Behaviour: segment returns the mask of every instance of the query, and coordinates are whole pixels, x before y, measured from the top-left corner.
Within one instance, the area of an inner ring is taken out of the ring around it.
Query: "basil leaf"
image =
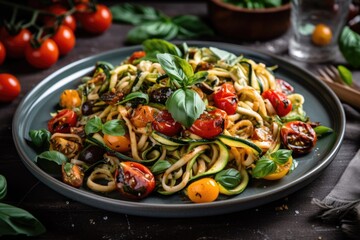
[[[38,155],[36,159],[35,157],[35,162],[37,162],[37,158],[45,159],[51,161],[52,161],[58,164],[58,165],[62,165],[63,163],[68,161],[68,159],[65,155],[60,152],[51,150],[52,151],[46,151]]]
[[[215,180],[220,184],[227,189],[232,189],[239,185],[241,182],[241,175],[239,171],[233,168],[228,168],[230,169],[223,170],[216,174],[215,176]]]
[[[163,69],[166,73],[171,79],[176,81],[182,85],[184,88],[186,85],[186,83],[188,79],[188,76],[192,76],[193,74],[193,70],[190,64],[185,60],[173,55],[166,53],[164,54],[157,54],[158,63],[159,62]]]
[[[192,15],[180,15],[182,16],[177,16],[173,18],[172,19],[173,23],[177,25],[179,29],[177,38],[183,39],[194,38],[202,36],[210,36],[214,35],[214,33],[212,29],[204,23],[201,19],[196,16]]]
[[[277,166],[275,162],[269,159],[265,158],[260,158],[256,163],[256,165],[252,172],[252,176],[255,178],[261,178],[270,174],[276,171],[277,167]]]
[[[145,41],[142,43],[144,50],[145,51],[147,55],[152,53],[156,53],[155,55],[155,57],[157,53],[167,53],[180,57],[182,57],[182,53],[179,48],[175,45],[165,40],[159,39],[149,39]]]
[[[126,41],[131,44],[140,44],[144,41],[150,38],[159,38],[167,40],[171,40],[172,39],[177,35],[178,31],[178,27],[170,21],[166,20],[167,21],[160,20],[162,21],[156,20],[158,21],[153,21],[144,23],[135,27],[128,32],[127,36]]]
[[[329,134],[333,133],[333,129],[330,128],[325,126],[318,126],[314,128],[314,130],[318,138],[325,136]]]
[[[339,39],[339,48],[342,54],[348,63],[352,66],[356,68],[360,68],[360,35],[353,31],[347,26],[346,25],[343,29]]]
[[[189,89],[178,89],[172,94],[166,102],[166,107],[176,121],[188,128],[191,127],[195,120],[202,114],[205,109],[205,104],[198,94],[194,91]]]
[[[157,20],[161,19],[165,15],[159,11],[151,7],[144,6],[140,5],[135,5],[127,3],[123,4],[115,5],[111,7],[110,8],[112,14],[112,18],[114,22],[125,23],[127,23],[135,25],[149,21]]]
[[[226,63],[230,65],[234,65],[238,60],[238,57],[232,53],[213,47],[208,48],[221,60],[226,62]]]
[[[4,198],[6,196],[7,192],[7,182],[5,177],[4,176],[0,174],[0,200]]]
[[[344,66],[343,65],[339,65],[337,68],[340,76],[344,83],[350,86],[352,85],[353,80],[351,71]]]
[[[105,122],[103,125],[102,132],[105,134],[115,136],[123,136],[125,133],[125,129],[123,125],[122,125],[120,120],[112,120]]]
[[[102,131],[102,123],[101,119],[97,116],[93,117],[95,118],[91,118],[90,121],[89,119],[85,126],[85,131],[86,135],[99,132],[101,129]]]
[[[271,153],[270,156],[275,162],[281,165],[284,164],[289,161],[289,157],[290,158],[292,154],[292,150],[284,149],[280,149],[275,152]]]
[[[206,71],[200,71],[196,73],[189,78],[187,84],[189,86],[205,81],[208,75],[208,72]]]
[[[14,235],[23,234],[27,236],[36,236],[41,234],[46,231],[45,227],[30,213],[24,210],[4,203],[0,203],[0,230],[1,228],[0,236],[7,235]]]
[[[117,103],[118,104],[122,104],[131,100],[137,99],[141,99],[146,100],[141,103],[146,104],[150,103],[149,102],[149,97],[146,93],[140,92],[134,92],[129,94],[123,99],[123,100]]]
[[[29,131],[29,135],[33,144],[37,147],[47,146],[49,143],[50,137],[51,139],[51,134],[48,130],[44,129],[39,129],[41,130],[31,130]]]
[[[159,160],[150,168],[152,169],[150,169],[153,174],[156,175],[160,174],[164,172],[170,167],[171,167],[171,163],[167,162],[169,161],[163,160]]]

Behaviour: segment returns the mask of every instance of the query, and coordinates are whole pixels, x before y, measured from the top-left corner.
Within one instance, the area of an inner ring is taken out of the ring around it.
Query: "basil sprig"
[[[105,134],[116,136],[123,136],[125,133],[125,128],[120,120],[112,120],[108,121],[103,124],[101,120],[98,116],[94,116],[96,117],[92,118],[86,123],[85,128],[85,132],[87,135],[101,131]]]
[[[165,53],[163,54],[157,54],[158,61],[172,82],[178,89],[170,96],[166,102],[166,107],[171,114],[174,119],[179,122],[186,127],[190,127],[197,118],[202,114],[205,109],[205,104],[198,94],[194,90],[187,88],[194,84],[205,80],[208,74],[206,71],[201,71],[194,74],[193,70],[191,66],[186,60],[171,54]]]
[[[240,58],[239,58],[235,55],[232,53],[213,47],[208,48],[221,60],[230,65],[234,65],[235,63],[239,61]]]
[[[220,184],[227,189],[232,189],[238,186],[241,182],[241,175],[239,171],[233,168],[229,168],[221,171],[215,175],[215,180]]]
[[[20,208],[10,205],[4,203],[0,203],[0,236],[11,235],[16,235],[23,234],[27,236],[36,236],[41,234],[45,232],[46,230],[44,226],[34,216],[28,212]],[[6,196],[7,190],[7,185],[6,178],[2,175],[0,175],[0,201]]]
[[[350,65],[356,68],[360,68],[360,35],[350,29],[349,27],[345,26],[343,29],[339,39],[339,48],[343,56]]]
[[[257,161],[256,160],[256,165],[252,172],[252,176],[255,178],[262,178],[266,176],[275,172],[277,168],[278,165],[282,165],[286,163],[289,159],[291,157],[292,151],[287,149],[280,149],[270,154],[267,154],[263,156]]]
[[[41,130],[31,130],[29,131],[29,135],[33,144],[37,147],[49,146],[49,142],[51,135],[51,134],[48,130],[44,129],[39,129]]]

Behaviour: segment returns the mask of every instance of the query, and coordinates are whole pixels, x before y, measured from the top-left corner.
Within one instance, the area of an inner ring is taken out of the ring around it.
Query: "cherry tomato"
[[[8,57],[13,58],[20,58],[24,57],[25,49],[29,42],[31,38],[31,32],[27,29],[22,29],[15,35],[11,35],[4,27],[1,32],[1,40],[5,47],[6,51]]]
[[[233,84],[228,83],[224,83],[221,87],[220,90],[214,93],[214,102],[215,106],[225,111],[226,111],[227,114],[231,115],[236,113],[236,109],[238,100]]]
[[[267,180],[277,180],[283,178],[289,171],[292,165],[293,159],[291,156],[288,161],[286,163],[279,165],[277,165],[277,168],[275,172],[268,175],[264,177],[263,178]]]
[[[65,55],[73,49],[75,45],[76,39],[75,41],[75,36],[72,30],[68,27],[64,25],[61,25],[58,29],[56,33],[52,36],[52,38],[58,47],[60,55]]]
[[[282,142],[285,147],[293,151],[294,155],[304,154],[310,152],[312,148],[316,145],[317,139],[316,133],[310,124],[299,121],[292,121],[294,122],[289,122],[284,125],[281,129],[280,133]]]
[[[59,4],[54,4],[56,5],[51,5],[51,6],[47,8],[47,11],[58,16],[65,14],[68,10],[64,7]],[[66,15],[60,25],[68,26],[74,33],[76,29],[76,22],[75,18],[71,15]],[[55,17],[51,16],[46,16],[44,19],[44,25],[49,27],[54,26],[56,19]]]
[[[0,76],[0,102],[9,102],[15,99],[19,94],[21,90],[21,86],[20,83],[16,77],[10,74],[5,73],[1,73]]]
[[[203,178],[201,179],[196,181],[190,184],[187,189],[187,194],[191,201],[196,203],[200,203],[211,202],[216,200],[219,194],[219,187],[215,180],[211,178]]]
[[[145,56],[146,55],[145,51],[137,51],[133,53],[128,60],[129,63],[132,64],[133,64],[134,60],[136,60]]]
[[[42,42],[40,47],[39,48],[35,48],[29,43],[26,48],[25,51],[25,56],[28,63],[33,66],[37,68],[42,69],[48,68],[57,62],[59,55],[59,51],[58,47],[55,42],[51,39],[46,39],[46,40]]]
[[[316,25],[311,37],[312,41],[315,45],[321,46],[325,46],[331,43],[332,39],[332,31],[327,25],[323,24],[320,24]]]
[[[223,111],[219,109],[215,109],[210,111],[206,111],[202,114],[200,116],[193,124],[189,130],[195,134],[205,139],[211,139],[217,136],[222,133],[225,127],[226,123],[226,113]]]
[[[276,91],[270,89],[263,92],[262,96],[264,99],[268,99],[276,111],[277,114],[281,117],[282,117],[288,114],[292,109],[292,104],[291,102],[284,93]]]
[[[152,128],[155,130],[168,136],[174,136],[178,134],[182,129],[182,125],[174,120],[171,115],[167,110],[163,110],[165,111],[160,111],[156,116],[154,121],[152,123]]]
[[[73,109],[75,107],[79,107],[81,104],[81,99],[77,90],[69,89],[65,89],[60,96],[60,98],[59,105],[63,108]]]
[[[153,108],[149,106],[145,106],[139,105],[134,111],[130,120],[131,120],[132,124],[137,128],[146,127],[147,124],[153,122],[154,118],[154,110]]]
[[[104,141],[107,146],[113,150],[121,153],[128,152],[131,148],[131,144],[130,139],[128,135],[118,136],[104,134]]]
[[[284,80],[280,79],[276,79],[276,81],[277,89],[283,93],[287,95],[288,95],[294,92],[294,88],[289,83]]]
[[[104,32],[110,27],[112,20],[112,16],[111,12],[107,6],[101,4],[97,4],[96,7],[96,11],[94,12],[83,12],[79,13],[79,20],[83,28],[88,32],[95,34],[100,34]]]
[[[62,164],[62,176],[63,182],[71,186],[78,188],[82,186],[84,177],[84,173],[79,166],[71,163],[70,163],[67,162]]]
[[[135,162],[121,162],[117,172],[115,175],[116,181],[116,186],[122,196],[132,199],[141,199],[147,196],[154,190],[155,186],[155,180],[154,176],[150,170],[142,164]]]
[[[77,122],[77,116],[75,112],[71,110],[67,109],[62,109],[58,114],[48,121],[48,130],[52,133],[70,133],[70,129],[71,127],[75,127]]]
[[[1,41],[0,42],[0,65],[2,65],[5,60],[6,56],[6,51],[5,47]]]

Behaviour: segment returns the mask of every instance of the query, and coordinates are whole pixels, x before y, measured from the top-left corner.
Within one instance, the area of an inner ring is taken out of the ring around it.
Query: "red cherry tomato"
[[[65,109],[60,111],[57,115],[48,121],[48,130],[52,133],[70,133],[70,129],[71,127],[75,127],[77,122],[77,116],[75,112],[69,109]]]
[[[265,90],[267,91],[263,92],[262,96],[264,99],[268,99],[276,111],[277,114],[281,117],[282,117],[288,114],[292,109],[292,104],[291,102],[284,93],[272,90]]]
[[[226,123],[226,113],[223,111],[219,109],[215,109],[213,110],[208,112],[206,111],[202,114],[200,116],[193,124],[189,130],[195,134],[205,139],[211,139],[217,136],[222,133],[225,127]]]
[[[73,15],[66,15],[63,20],[60,24],[69,27],[74,33],[76,29],[76,21]],[[68,10],[59,4],[54,4],[56,5],[51,5],[51,6],[47,8],[47,11],[54,14],[58,16],[65,14]],[[54,16],[46,16],[44,19],[44,25],[47,26],[54,26],[56,19]]]
[[[128,61],[130,64],[133,64],[134,60],[136,60],[145,56],[146,55],[145,51],[137,51],[133,53],[130,57]]]
[[[178,134],[182,129],[182,125],[174,120],[171,115],[168,111],[164,110],[165,111],[160,111],[156,116],[154,121],[152,123],[152,128],[155,130],[168,136],[174,136]]]
[[[5,60],[6,56],[6,51],[5,47],[1,41],[0,42],[0,65],[2,65]]]
[[[67,162],[62,164],[62,178],[63,182],[71,186],[78,188],[82,186],[84,177],[84,173],[81,168],[77,165]]]
[[[21,86],[20,83],[16,77],[10,74],[5,73],[1,73],[3,74],[0,74],[0,102],[9,102],[15,99],[19,94],[21,90]]]
[[[20,58],[24,57],[24,55],[25,49],[29,42],[31,38],[31,33],[29,30],[25,29],[21,29],[16,35],[11,35],[4,27],[1,32],[1,40],[4,45],[6,49],[7,56],[11,58]]]
[[[297,121],[292,121],[294,122],[289,122],[284,125],[281,129],[280,134],[281,132],[281,138],[282,142],[286,148],[292,150],[295,155],[304,154],[310,152],[312,148],[316,145],[317,139],[316,133],[310,124],[305,122]]]
[[[61,25],[58,29],[56,33],[52,36],[52,38],[55,42],[58,47],[60,55],[65,55],[72,50],[75,45],[76,39],[75,41],[75,36],[73,32],[69,27]]]
[[[294,88],[287,82],[284,80],[280,79],[276,79],[276,81],[277,89],[283,93],[287,95],[288,95],[294,92]]]
[[[116,186],[122,196],[132,199],[141,199],[147,196],[154,190],[155,186],[155,180],[154,176],[150,170],[142,164],[135,162],[121,162],[116,174],[115,173],[116,182]]]
[[[214,93],[214,102],[215,106],[225,111],[226,111],[227,114],[231,115],[236,113],[236,109],[238,100],[233,84],[228,83],[224,83],[218,91]]]
[[[37,68],[43,69],[48,68],[57,62],[57,61],[59,57],[59,51],[58,47],[55,42],[51,39],[46,39],[46,40],[42,42],[40,47],[38,48],[33,48],[33,46],[29,43],[26,48],[25,51],[25,56],[28,63],[33,66]]]
[[[101,4],[97,4],[96,7],[96,11],[94,12],[80,12],[79,15],[79,20],[83,28],[88,32],[95,34],[100,34],[104,32],[110,27],[112,20],[112,16],[111,12],[107,6]]]

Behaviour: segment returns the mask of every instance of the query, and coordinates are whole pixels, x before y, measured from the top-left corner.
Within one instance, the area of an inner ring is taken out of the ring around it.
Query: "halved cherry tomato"
[[[215,180],[211,178],[203,178],[201,179],[196,181],[190,184],[187,189],[187,194],[191,201],[196,203],[200,203],[211,202],[216,200],[219,194],[219,187]]]
[[[130,139],[128,135],[118,136],[104,134],[104,141],[107,146],[114,150],[118,152],[123,152],[121,153],[128,152],[131,148],[131,144]]]
[[[289,83],[284,80],[280,79],[276,79],[276,81],[277,89],[283,93],[287,95],[288,95],[294,92],[294,88]]]
[[[214,98],[213,96],[215,106],[225,111],[226,111],[227,114],[231,115],[236,113],[236,109],[238,100],[233,84],[228,83],[224,83],[217,92],[214,93]]]
[[[9,102],[15,99],[19,94],[21,90],[21,86],[19,80],[14,76],[10,74],[5,73],[1,73],[0,76],[0,102]]]
[[[121,162],[116,174],[115,175],[116,182],[116,186],[122,196],[132,199],[141,199],[147,196],[154,190],[155,186],[155,180],[154,176],[150,170],[142,164],[135,162]]]
[[[6,51],[5,47],[1,41],[0,42],[0,65],[2,65],[5,60],[6,56]]]
[[[282,142],[286,148],[292,150],[295,155],[304,154],[310,152],[312,148],[316,145],[317,139],[316,133],[310,124],[305,122],[297,121],[293,121],[285,124],[281,129],[280,133]]]
[[[52,133],[70,133],[70,129],[71,127],[75,127],[77,122],[77,116],[75,112],[71,110],[67,109],[63,109],[54,117],[48,121],[48,130]]]
[[[62,15],[64,15],[63,21],[59,24],[69,27],[74,33],[76,29],[76,22],[75,18],[71,15],[67,15],[65,16],[64,14],[66,14],[68,10],[66,8],[59,4],[55,4],[50,6],[46,9],[47,11],[58,16]],[[44,19],[44,25],[49,27],[54,26],[56,19],[55,17],[51,16],[46,16]]]
[[[263,178],[267,180],[277,180],[283,178],[289,171],[292,165],[293,159],[291,155],[289,159],[286,163],[279,165],[277,165],[277,168],[275,172],[268,175],[264,177]]]
[[[111,25],[112,20],[112,16],[111,12],[107,6],[101,4],[97,4],[96,7],[96,11],[94,12],[88,11],[90,12],[79,12],[78,17],[79,15],[79,20],[84,30],[91,33],[96,34],[100,34],[106,31]]]
[[[164,111],[160,111],[156,116],[155,119],[152,123],[152,128],[155,130],[168,136],[174,136],[178,134],[182,129],[182,125],[174,120],[171,115],[167,110],[162,110]]]
[[[54,41],[58,47],[60,55],[65,55],[73,49],[75,45],[76,39],[75,41],[75,36],[72,30],[68,27],[64,25],[60,25],[56,33],[51,37]]]
[[[226,125],[226,112],[220,109],[215,109],[210,111],[206,111],[202,114],[200,116],[193,124],[189,130],[195,134],[205,139],[211,139],[217,136],[222,133]]]
[[[284,93],[276,91],[269,89],[262,93],[262,97],[265,99],[268,99],[276,111],[277,114],[281,117],[282,117],[288,114],[292,109],[292,104],[291,102]]]
[[[139,128],[144,127],[149,123],[153,122],[154,118],[154,110],[153,108],[149,106],[145,106],[139,105],[133,112],[133,113],[130,120],[135,127]]]
[[[62,176],[63,182],[69,185],[77,188],[81,187],[83,183],[84,173],[79,166],[71,163],[70,163],[67,162],[62,164]]]
[[[27,29],[21,29],[16,35],[12,35],[4,28],[3,27],[0,36],[1,34],[1,40],[5,47],[6,51],[8,57],[12,58],[16,58],[16,59],[24,57],[25,53],[25,49],[29,42],[30,42],[31,36],[31,32]]]
[[[145,51],[137,51],[133,53],[128,60],[129,63],[132,64],[133,64],[134,60],[144,57],[146,55]]]
[[[40,47],[36,48],[34,48],[29,42],[25,50],[25,56],[28,63],[34,67],[41,69],[49,68],[51,66],[57,62],[59,55],[59,51],[58,47],[55,42],[51,39],[47,39],[42,42]]]
[[[81,104],[81,99],[77,90],[71,89],[65,89],[60,96],[60,98],[59,105],[63,108],[73,109],[75,107],[79,107]]]

